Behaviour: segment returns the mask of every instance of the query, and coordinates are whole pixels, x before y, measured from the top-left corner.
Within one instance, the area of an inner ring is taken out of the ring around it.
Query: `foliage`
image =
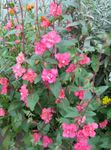
[[[111,72],[110,53],[110,15],[109,11],[111,6],[108,0],[104,1],[92,0],[90,2],[87,0],[67,0],[56,2],[52,5],[44,1],[39,2],[36,0],[35,3],[22,4],[21,0],[16,2],[12,1],[5,4],[4,6],[8,13],[0,25],[0,108],[0,141],[1,149],[10,150],[15,149],[40,150],[44,149],[67,150],[79,150],[78,144],[82,145],[82,149],[91,149],[93,150],[110,149],[111,145],[110,141],[111,137],[111,128],[110,124],[111,120],[111,110],[110,106],[111,98],[111,84],[109,80],[109,73]],[[77,132],[82,131],[88,142],[83,141],[82,137],[78,140]],[[89,128],[86,131],[85,128]]]

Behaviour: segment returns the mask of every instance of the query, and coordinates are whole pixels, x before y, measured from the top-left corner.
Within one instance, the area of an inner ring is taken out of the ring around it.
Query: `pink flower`
[[[41,136],[39,133],[33,133],[33,137],[34,143],[36,143],[40,140]]]
[[[6,78],[0,78],[0,83],[2,87],[1,88],[0,94],[7,94],[8,90],[8,79]]]
[[[91,146],[86,143],[85,143],[82,141],[77,143],[74,145],[74,150],[91,150]]]
[[[43,141],[42,139],[43,147],[46,148],[51,144],[53,143],[52,139],[47,136],[43,136]]]
[[[97,134],[96,133],[94,130],[98,128],[98,125],[95,123],[89,124],[91,123],[88,124],[83,127],[83,131],[86,136],[93,137]]]
[[[18,77],[21,77],[26,71],[26,69],[24,68],[22,68],[21,64],[16,64],[12,69],[14,74],[15,74],[16,79],[18,79]]]
[[[64,99],[65,97],[65,90],[63,89],[61,89],[59,95],[59,97],[57,98]]]
[[[37,75],[32,69],[28,69],[26,73],[23,75],[22,79],[27,81],[31,83],[33,83]]]
[[[77,128],[75,124],[70,124],[64,123],[62,124],[63,134],[62,133],[63,137],[68,138],[74,138],[76,135]]]
[[[80,90],[74,92],[74,94],[77,98],[78,96],[80,100],[83,100],[84,99],[85,91],[80,89]]]
[[[75,71],[76,67],[76,65],[72,63],[73,64],[70,64],[66,70],[66,73],[70,73]]]
[[[81,60],[79,60],[79,64],[82,65],[91,63],[90,62],[90,58],[86,56],[88,55],[83,54],[78,55],[80,56]]]
[[[42,114],[40,116],[41,118],[45,123],[46,124],[50,122],[52,118],[52,114],[53,112],[52,108],[43,108],[42,110]]]
[[[29,92],[26,85],[24,83],[21,87],[20,91],[21,99],[25,104],[28,108],[28,99],[27,98],[29,94]]]
[[[81,142],[87,143],[88,141],[88,136],[85,135],[83,131],[84,130],[79,130],[76,135],[77,142],[83,141]]]
[[[21,51],[18,56],[16,58],[17,63],[20,64],[24,63],[25,59],[25,57],[23,53]]]
[[[60,53],[56,54],[55,57],[57,60],[59,64],[58,63],[59,68],[60,68],[64,67],[68,65],[70,61],[70,54],[67,52],[61,54]]]
[[[20,43],[20,40],[15,40],[15,43],[18,44]]]
[[[53,17],[58,17],[62,15],[62,4],[56,4],[55,2],[51,2],[50,5],[50,15],[55,16]]]
[[[16,27],[16,31],[15,35],[18,37],[22,31],[23,30],[22,25],[17,25]]]
[[[11,29],[13,25],[11,20],[8,20],[8,21],[5,27],[6,30],[10,30]]]
[[[51,23],[50,22],[48,19],[43,16],[42,15],[41,20],[42,20],[41,25],[44,29],[45,28],[49,27]]]
[[[58,74],[58,73],[57,69],[52,69],[48,70],[44,69],[42,73],[42,80],[45,82],[51,83],[55,83],[56,82],[56,78]]]
[[[43,35],[42,40],[41,42],[45,44],[44,45],[48,48],[52,48],[53,46],[61,41],[61,37],[57,34],[57,32],[53,30],[54,31],[51,31],[47,34]]]
[[[107,118],[106,120],[102,121],[104,122],[99,123],[99,127],[103,129],[104,128],[107,126],[108,122]]]
[[[2,117],[6,115],[6,113],[4,109],[2,108],[0,108],[0,117]]]
[[[36,43],[35,44],[35,54],[39,55],[43,55],[46,50],[47,52],[47,49],[44,43],[40,42]]]
[[[83,102],[85,103],[80,104],[79,103],[76,107],[78,111],[79,112],[83,111],[87,105],[87,102]]]
[[[80,125],[85,122],[86,118],[86,116],[81,117],[83,116],[78,116],[74,118],[75,122],[76,120],[79,126]]]

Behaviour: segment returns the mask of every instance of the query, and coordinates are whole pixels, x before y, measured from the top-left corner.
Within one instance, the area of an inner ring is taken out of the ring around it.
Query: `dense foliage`
[[[35,3],[22,4],[22,0],[17,1],[8,1],[3,6],[7,13],[6,14],[0,25],[0,106],[0,149],[9,150],[13,150],[17,149],[24,150],[40,150],[44,149],[61,150],[102,150],[111,148],[111,105],[111,84],[110,82],[111,78],[110,69],[111,65],[110,61],[111,57],[110,34],[110,22],[111,16],[106,13],[105,9],[110,10],[111,6],[108,0],[104,1],[82,0],[47,1],[41,0],[42,1],[35,0]]]

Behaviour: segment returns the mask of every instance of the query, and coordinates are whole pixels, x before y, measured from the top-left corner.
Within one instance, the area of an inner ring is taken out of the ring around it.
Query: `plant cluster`
[[[1,53],[0,60],[0,131],[0,139],[1,149],[10,150],[20,149],[21,150],[40,150],[44,149],[57,150],[95,150],[110,149],[111,145],[110,141],[111,137],[111,107],[111,96],[110,92],[111,88],[110,77],[110,36],[104,32],[98,32],[95,29],[95,24],[91,15],[94,15],[93,11],[86,12],[86,8],[84,0],[79,1],[77,0],[52,1],[47,5],[44,0],[40,2],[37,0],[32,4],[22,5],[22,1],[18,0],[17,2],[8,1],[5,5],[7,12],[6,20],[2,21],[0,25],[0,49]]]

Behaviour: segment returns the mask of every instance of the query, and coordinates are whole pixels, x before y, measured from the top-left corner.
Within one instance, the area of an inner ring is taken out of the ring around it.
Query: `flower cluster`
[[[26,85],[24,83],[21,87],[20,91],[21,99],[25,104],[28,108],[28,99],[27,98],[29,94],[29,92]]]
[[[49,70],[48,68],[48,70],[44,68],[43,72],[42,73],[42,79],[44,82],[48,82],[49,84],[54,83],[56,82],[56,78],[58,74],[58,73],[57,69],[51,69]]]
[[[60,68],[64,67],[68,65],[70,61],[70,54],[67,52],[66,52],[62,54],[59,53],[55,55],[55,57],[57,60],[59,64],[58,65],[59,69]]]
[[[6,78],[0,78],[0,85],[2,86],[0,92],[0,94],[7,94],[8,90],[8,79]]]
[[[45,123],[46,124],[50,122],[52,118],[53,114],[51,113],[53,113],[53,109],[51,108],[43,108],[42,110],[42,114],[40,116],[41,118]]]
[[[4,117],[6,115],[6,111],[2,108],[0,108],[0,117]]]

